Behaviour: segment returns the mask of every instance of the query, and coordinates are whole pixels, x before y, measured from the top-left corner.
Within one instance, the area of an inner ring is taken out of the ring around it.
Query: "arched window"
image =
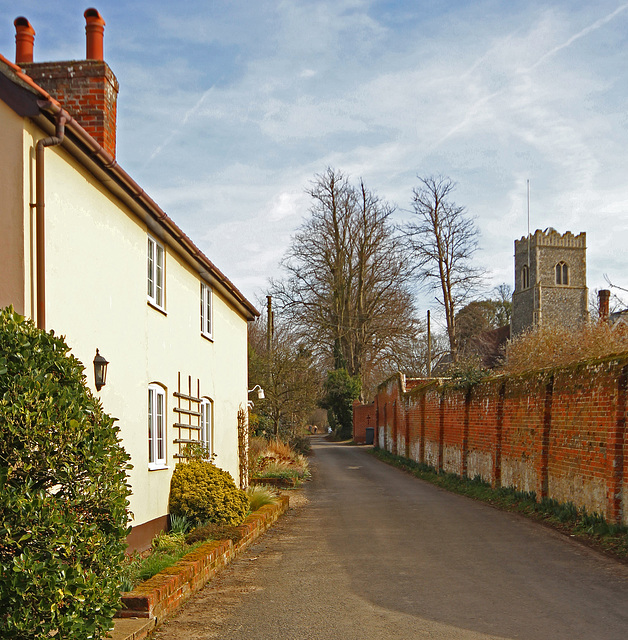
[[[568,265],[562,261],[557,263],[555,267],[555,281],[557,285],[569,285],[568,274]]]
[[[522,267],[521,272],[521,287],[522,289],[526,289],[530,287],[529,280],[529,267],[527,264]]]
[[[149,469],[157,469],[166,467],[166,402],[165,389],[159,384],[154,383],[149,385],[148,390],[148,437]]]

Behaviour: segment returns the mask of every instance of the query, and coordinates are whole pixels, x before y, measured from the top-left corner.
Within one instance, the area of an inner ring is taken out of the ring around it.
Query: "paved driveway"
[[[306,490],[309,502],[304,508],[291,510],[275,527],[191,601],[178,617],[164,625],[155,637],[159,640],[190,640],[216,638],[224,640],[429,639],[444,640],[498,638],[533,640],[626,640],[628,636],[628,566],[615,563],[550,530],[522,518],[443,491],[375,460],[363,448],[332,444],[318,438],[315,445],[315,477]]]

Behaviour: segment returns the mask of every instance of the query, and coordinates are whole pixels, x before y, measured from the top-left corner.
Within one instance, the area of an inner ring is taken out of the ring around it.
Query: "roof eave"
[[[178,226],[95,139],[64,109],[61,104],[37,84],[18,67],[0,55],[5,77],[32,96],[14,92],[11,97],[13,104],[8,105],[21,115],[31,119],[48,134],[54,131],[54,121],[62,113],[66,119],[66,134],[62,145],[72,156],[101,182],[105,188],[122,201],[172,248],[196,270],[202,278],[223,294],[247,321],[255,320],[260,314],[254,306]]]

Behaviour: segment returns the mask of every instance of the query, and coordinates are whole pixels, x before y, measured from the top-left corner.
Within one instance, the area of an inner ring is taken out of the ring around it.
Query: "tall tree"
[[[495,326],[500,327],[510,324],[512,319],[512,286],[506,283],[503,283],[493,288],[493,298],[496,304],[496,309]]]
[[[309,194],[312,200],[309,217],[295,235],[282,264],[287,277],[272,284],[272,294],[294,329],[315,355],[323,358],[329,369],[345,368],[350,376],[360,376],[363,382],[367,369],[393,354],[399,345],[418,332],[411,290],[412,265],[401,237],[390,220],[394,209],[367,189],[361,180],[356,187],[340,172],[330,168],[325,173],[317,175]]]
[[[480,300],[470,302],[459,310],[456,315],[456,332],[459,356],[467,356],[476,351],[478,337],[485,333],[503,325],[498,322],[498,308],[497,301],[493,300]]]
[[[280,322],[276,322],[270,350],[268,349],[264,318],[258,318],[255,322],[249,324],[249,389],[259,384],[264,391],[264,399],[254,400],[253,415],[261,428],[265,428],[276,436],[285,436],[290,437],[296,435],[316,408],[321,397],[323,380],[321,375],[314,362],[311,352]]]
[[[448,177],[439,176],[423,178],[419,177],[420,185],[413,190],[413,219],[408,223],[406,231],[419,268],[419,277],[426,286],[439,292],[437,299],[444,307],[450,350],[454,361],[458,360],[458,342],[455,327],[456,310],[466,301],[482,281],[483,273],[470,263],[477,248],[478,231],[472,218],[468,216],[465,208],[454,203],[450,197],[456,185]]]

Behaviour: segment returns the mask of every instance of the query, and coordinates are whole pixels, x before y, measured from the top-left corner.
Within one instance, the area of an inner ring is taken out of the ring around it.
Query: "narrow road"
[[[290,511],[277,525],[186,605],[180,614],[156,631],[155,640],[336,640],[389,640],[393,639],[476,640],[492,638],[531,640],[626,640],[628,636],[628,566],[610,560],[542,526],[424,483],[371,457],[363,448],[335,444],[315,439],[314,479],[307,487],[308,505]]]

